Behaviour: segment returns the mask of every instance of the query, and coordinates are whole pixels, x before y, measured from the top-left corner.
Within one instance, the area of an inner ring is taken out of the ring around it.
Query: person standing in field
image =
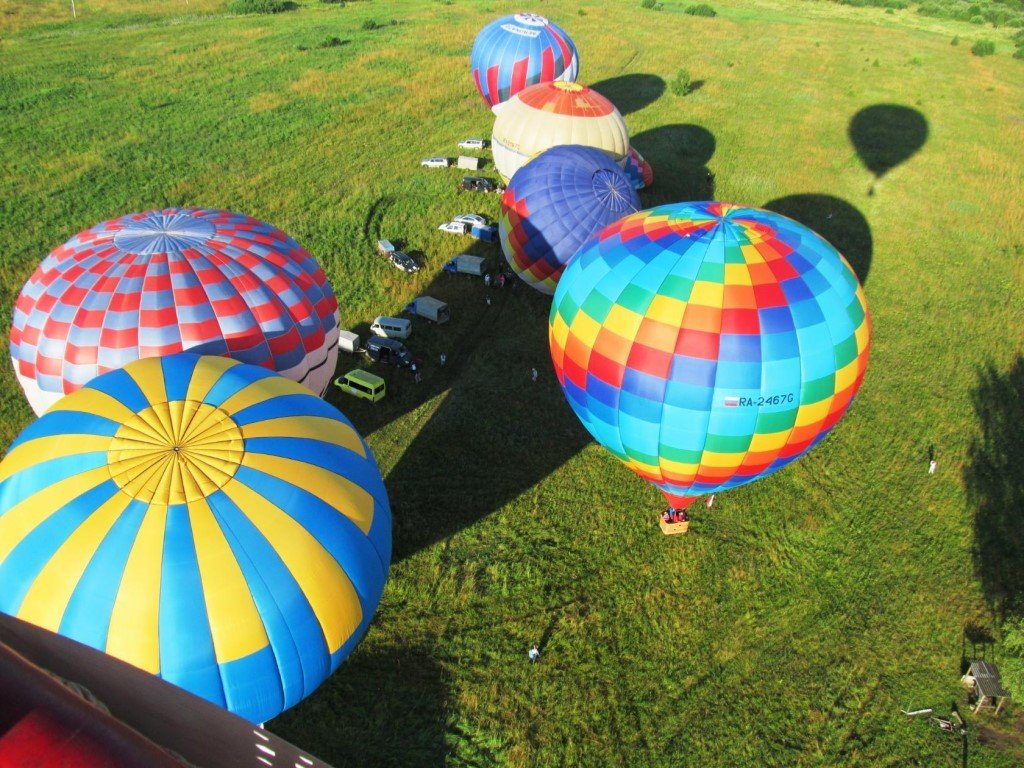
[[[929,475],[934,475],[937,465],[937,461],[935,459],[931,459],[929,463],[929,467],[928,472]]]
[[[537,382],[539,373],[538,371],[534,366],[531,370],[531,377],[533,382]]]
[[[711,509],[713,505],[715,497],[715,494],[711,494],[708,498],[706,502],[706,508]]]
[[[540,654],[539,648],[534,644],[529,651],[528,656],[531,663],[536,663],[539,658]]]

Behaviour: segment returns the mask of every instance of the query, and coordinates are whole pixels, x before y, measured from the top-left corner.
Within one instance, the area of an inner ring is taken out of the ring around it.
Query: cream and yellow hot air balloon
[[[557,81],[534,85],[519,92],[506,103],[495,121],[492,144],[495,168],[507,183],[517,170],[538,154],[554,146],[571,144],[595,147],[603,151],[621,165],[629,149],[628,133],[623,118],[612,102],[589,87],[571,82]]]

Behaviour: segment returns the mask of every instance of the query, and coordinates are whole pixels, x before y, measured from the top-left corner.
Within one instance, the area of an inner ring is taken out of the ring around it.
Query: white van
[[[386,316],[377,316],[370,327],[371,332],[375,335],[388,338],[404,340],[411,336],[412,324],[410,320],[405,318],[398,318]]]

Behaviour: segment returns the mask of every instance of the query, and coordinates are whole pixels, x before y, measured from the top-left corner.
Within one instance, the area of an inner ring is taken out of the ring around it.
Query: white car
[[[443,224],[438,227],[439,230],[445,232],[462,235],[466,234],[468,227],[466,223],[459,221],[451,221]]]
[[[432,157],[421,160],[421,166],[430,167],[448,167],[450,164],[449,158],[445,157]]]
[[[487,226],[488,222],[483,215],[469,213],[471,214],[462,214],[455,217],[452,221],[452,223],[461,223],[473,226],[478,226],[482,227]]]
[[[480,138],[471,138],[460,141],[458,144],[459,148],[481,150],[485,148],[487,141]]]

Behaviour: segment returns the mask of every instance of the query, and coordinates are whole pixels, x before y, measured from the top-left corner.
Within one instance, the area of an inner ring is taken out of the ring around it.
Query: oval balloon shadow
[[[666,88],[664,80],[660,76],[649,74],[629,74],[607,79],[589,86],[613,102],[623,116],[640,110],[658,100],[663,94]]]
[[[928,122],[920,112],[909,107],[892,104],[879,104],[864,108],[855,114],[849,124],[848,135],[864,165],[878,178],[916,153],[926,142],[929,131]]]
[[[865,217],[856,207],[841,199],[825,194],[801,194],[783,197],[764,204],[764,208],[791,218],[813,230],[830,243],[846,258],[862,284],[866,283],[870,269],[873,252],[873,240],[870,227]]]
[[[651,165],[654,175],[654,182],[651,188],[643,191],[642,196],[645,205],[655,205],[663,203],[714,199],[714,178],[706,165],[714,154],[716,142],[712,133],[697,124],[671,124],[642,132],[631,138],[631,144]]]

